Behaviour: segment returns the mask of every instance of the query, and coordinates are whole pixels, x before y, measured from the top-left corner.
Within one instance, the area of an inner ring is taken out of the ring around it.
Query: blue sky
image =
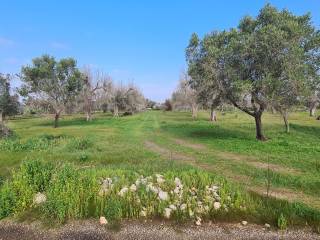
[[[79,66],[89,65],[109,73],[116,81],[133,82],[139,86],[147,97],[159,101],[169,97],[177,84],[180,71],[186,67],[184,50],[192,33],[197,32],[200,36],[213,30],[221,30],[237,26],[240,18],[248,14],[256,17],[261,7],[268,2],[280,8],[286,8],[298,15],[311,11],[313,24],[319,29],[320,21],[320,0],[292,0],[264,1],[252,0],[242,1],[176,0],[150,1],[146,0],[80,1],[71,0],[67,1],[57,0],[48,1],[32,0],[26,1],[8,0],[2,0],[0,4],[1,11],[0,18],[0,73],[18,73],[22,65],[30,63],[31,59],[45,53],[53,55],[59,58],[73,56],[78,62]]]

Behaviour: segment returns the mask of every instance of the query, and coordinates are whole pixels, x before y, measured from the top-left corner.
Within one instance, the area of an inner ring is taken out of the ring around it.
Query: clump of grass
[[[93,145],[91,141],[89,139],[85,138],[74,138],[70,140],[66,147],[70,150],[85,150],[89,148]]]
[[[0,141],[0,150],[7,151],[16,151],[14,152],[25,151],[46,150],[53,147],[58,145],[66,138],[64,135],[60,135],[56,136],[47,134],[44,134],[39,136],[30,138],[24,141],[23,141],[17,137],[11,138],[6,139],[2,141]]]
[[[294,204],[270,198],[264,199],[260,196],[249,195],[240,188],[230,183],[221,177],[201,170],[191,168],[167,170],[161,173],[155,173],[145,172],[142,168],[139,172],[128,169],[110,168],[88,169],[80,169],[70,164],[60,166],[40,161],[26,161],[19,169],[13,173],[11,180],[7,180],[0,188],[0,219],[15,214],[21,214],[27,211],[35,211],[44,218],[63,223],[70,219],[79,219],[104,216],[112,223],[116,223],[123,219],[153,218],[158,217],[170,219],[180,222],[190,220],[194,221],[210,219],[215,220],[227,220],[236,221],[245,219],[253,222],[270,223],[282,229],[290,225],[301,224],[308,224],[316,227],[320,221],[319,212],[299,204]],[[46,196],[46,201],[39,205],[34,203],[34,196],[40,193]]]

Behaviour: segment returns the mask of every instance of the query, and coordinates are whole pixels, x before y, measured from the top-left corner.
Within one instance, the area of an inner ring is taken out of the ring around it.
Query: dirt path
[[[209,171],[213,171],[217,170],[215,166],[207,163],[198,162],[196,158],[185,154],[174,152],[166,148],[155,143],[150,141],[146,141],[145,145],[148,149],[172,160],[182,161],[187,163],[193,166]],[[314,207],[320,209],[320,202],[318,198],[299,192],[284,188],[271,187],[269,192],[269,196],[279,199],[286,200],[289,202],[301,202],[309,206]],[[257,193],[261,195],[266,196],[267,195],[265,187],[254,186],[250,185],[252,179],[248,176],[240,175],[229,171],[225,171],[221,170],[226,177],[230,179],[243,184],[247,190]],[[183,140],[179,139],[180,140],[175,139],[175,143],[182,145],[192,148],[196,150],[204,150],[205,146],[197,144],[196,145],[188,143]],[[236,155],[232,153],[227,153],[228,157],[233,156],[235,160],[242,160],[242,156]],[[225,153],[219,156],[226,157]],[[252,162],[251,159],[251,163],[257,164],[257,162]],[[259,163],[260,165],[264,163]],[[272,168],[269,169],[272,170]]]
[[[98,220],[88,220],[84,221],[80,221],[67,224],[59,228],[53,229],[44,229],[40,223],[34,223],[30,225],[8,221],[4,221],[0,222],[0,239],[3,240],[81,240],[135,240],[139,239],[152,240],[189,240],[193,239],[200,240],[204,239],[227,240],[231,239],[236,240],[252,240],[256,239],[263,240],[274,240],[278,239],[289,240],[319,240],[320,236],[316,233],[312,233],[309,229],[291,230],[282,233],[274,230],[267,230],[262,226],[250,224],[243,226],[240,224],[214,224],[206,223],[199,227],[190,224],[181,226],[166,222],[139,222],[135,221],[125,222],[121,224],[120,228],[116,231],[98,224]]]
[[[259,162],[254,158],[249,156],[238,154],[227,152],[218,151],[214,151],[213,154],[219,158],[224,159],[236,161],[240,161],[245,164],[250,165],[256,168],[265,169],[270,169],[271,171],[280,173],[285,174],[302,174],[296,169],[294,169],[286,167],[281,166],[276,164]],[[181,139],[173,139],[173,140],[176,144],[184,146],[192,149],[198,151],[204,150],[208,150],[206,146],[201,144],[190,143],[185,141]]]

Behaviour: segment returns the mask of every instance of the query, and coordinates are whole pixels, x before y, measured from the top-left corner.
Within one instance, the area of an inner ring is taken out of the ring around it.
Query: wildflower
[[[159,199],[164,201],[168,200],[169,196],[168,193],[161,190],[160,190],[158,194]]]
[[[119,192],[118,195],[122,197],[124,196],[124,195],[128,190],[128,188],[127,187],[123,187]]]
[[[164,211],[164,217],[168,219],[170,218],[172,210],[171,208],[165,208]]]
[[[39,193],[35,194],[33,201],[34,203],[38,205],[43,203],[46,202],[47,199],[45,194],[38,192]]]
[[[137,190],[137,186],[134,184],[133,183],[130,187],[130,191],[133,192],[135,192]]]
[[[219,202],[214,202],[214,206],[213,204],[215,210],[216,210],[220,209],[221,205],[221,203]]]

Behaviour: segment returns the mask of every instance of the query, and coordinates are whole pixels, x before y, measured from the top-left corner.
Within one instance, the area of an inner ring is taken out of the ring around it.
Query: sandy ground
[[[312,239],[320,240],[320,235],[315,233],[308,229],[298,230],[290,230],[282,233],[275,230],[267,230],[262,226],[250,224],[243,226],[240,224],[204,224],[199,227],[190,224],[181,226],[175,225],[169,223],[155,222],[143,222],[131,221],[122,223],[119,229],[115,230],[107,226],[100,226],[97,220],[90,220],[73,222],[57,228],[46,229],[39,223],[34,223],[28,224],[15,222],[6,220],[7,221],[0,221],[0,240],[13,240],[17,239],[22,240],[110,240],[136,240],[140,239],[173,240],[186,240],[193,239],[202,240],[206,239],[223,240],[231,239],[234,240],[252,240],[250,239],[269,240],[283,239],[290,240],[314,240]]]

